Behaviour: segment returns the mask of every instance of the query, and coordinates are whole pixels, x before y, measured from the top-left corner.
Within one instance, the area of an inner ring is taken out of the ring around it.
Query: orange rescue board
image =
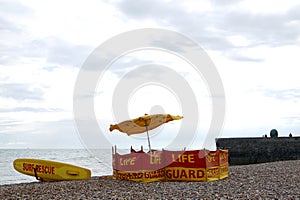
[[[47,160],[34,159],[28,158],[19,158],[21,159],[17,159],[13,162],[15,170],[16,170],[21,173],[32,176],[35,176],[39,178],[44,181],[52,181],[73,180],[86,180],[91,178],[91,171],[88,169],[81,167],[65,163]]]

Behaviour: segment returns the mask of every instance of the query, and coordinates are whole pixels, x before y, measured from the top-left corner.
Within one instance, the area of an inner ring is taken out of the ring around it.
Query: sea
[[[0,149],[0,185],[13,184],[20,183],[33,182],[37,182],[35,177],[22,174],[16,171],[13,166],[13,161],[18,158],[30,158],[50,160],[71,164],[87,168],[91,170],[92,176],[112,175],[112,149],[95,149],[91,150],[85,149]]]

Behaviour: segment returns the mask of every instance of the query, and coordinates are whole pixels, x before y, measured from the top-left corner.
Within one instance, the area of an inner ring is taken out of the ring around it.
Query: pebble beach
[[[114,180],[108,177],[93,177],[89,180],[83,181],[42,182],[38,182],[4,185],[0,185],[0,199],[94,199],[283,199],[300,200],[300,160],[282,161],[252,165],[234,166],[229,166],[229,177],[222,180],[210,182],[163,182],[141,183],[126,181]]]

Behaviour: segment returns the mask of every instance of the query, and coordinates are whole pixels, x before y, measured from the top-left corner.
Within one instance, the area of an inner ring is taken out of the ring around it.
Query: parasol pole
[[[148,126],[144,126],[146,127],[147,136],[149,149],[150,153],[152,153],[150,142],[148,130]]]

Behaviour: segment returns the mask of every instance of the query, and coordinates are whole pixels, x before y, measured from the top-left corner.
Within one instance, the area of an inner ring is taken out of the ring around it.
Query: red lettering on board
[[[36,165],[35,168],[36,168],[36,172],[42,174],[48,174],[55,175],[55,168],[54,166],[42,165]]]
[[[23,163],[23,170],[26,171],[34,171],[34,164],[27,163]]]

